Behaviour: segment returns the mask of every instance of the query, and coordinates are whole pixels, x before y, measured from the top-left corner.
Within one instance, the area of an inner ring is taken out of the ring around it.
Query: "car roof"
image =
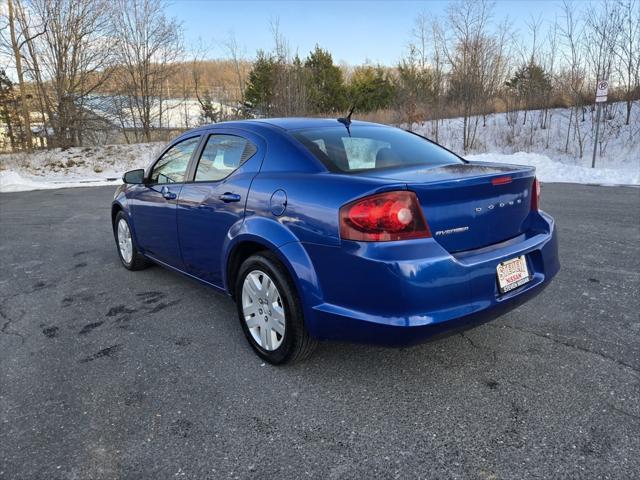
[[[265,123],[287,130],[293,130],[311,128],[317,128],[339,126],[344,126],[335,118],[319,118],[297,117],[291,117],[287,118],[270,118],[253,120],[256,122]],[[354,120],[350,124],[354,126],[379,125],[374,123]]]
[[[255,119],[227,121],[218,123],[200,126],[187,132],[181,136],[203,130],[217,128],[238,128],[252,130],[263,128],[275,128],[288,131],[293,130],[312,128],[320,128],[345,126],[333,118],[320,118],[292,117],[290,118],[275,118]],[[362,121],[354,120],[351,123],[352,126],[385,126],[385,125]]]

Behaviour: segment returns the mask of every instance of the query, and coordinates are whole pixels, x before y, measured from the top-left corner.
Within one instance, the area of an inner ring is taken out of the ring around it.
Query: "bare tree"
[[[432,125],[432,131],[436,142],[439,142],[439,124],[442,120],[443,114],[443,110],[442,106],[444,98],[445,88],[446,87],[444,66],[443,47],[440,43],[444,35],[440,34],[441,28],[439,22],[435,19],[431,24],[432,54],[431,60],[432,64],[433,116]]]
[[[192,48],[193,57],[191,61],[191,72],[193,87],[193,91],[200,106],[200,119],[202,123],[215,123],[224,120],[224,112],[219,106],[218,98],[213,98],[213,93],[210,87],[206,85],[203,77],[203,62],[208,48],[200,41],[196,47]],[[216,93],[219,97],[223,90],[217,89]]]
[[[498,79],[504,75],[506,65],[503,51],[505,35],[492,36],[489,31],[489,24],[491,16],[491,4],[485,0],[462,0],[450,5],[446,31],[451,32],[449,38],[444,37],[445,33],[441,32],[443,36],[441,43],[444,47],[443,51],[450,69],[449,96],[460,103],[463,117],[463,148],[466,152],[474,147],[479,120],[478,114],[487,112],[487,96],[494,92],[499,84]]]
[[[432,120],[432,134],[438,141],[438,123],[441,113],[442,97],[444,93],[444,84],[443,59],[439,42],[441,38],[439,25],[436,20],[433,20],[423,11],[415,19],[407,54],[401,61],[398,67],[400,89],[399,93],[400,105],[405,111],[405,117],[409,124],[427,118]]]
[[[278,116],[290,116],[303,114],[307,112],[307,106],[308,102],[306,84],[306,71],[298,55],[292,57],[288,41],[280,31],[279,19],[271,19],[270,27],[274,43],[272,58],[275,60],[274,67],[273,103],[271,113]]]
[[[430,23],[426,12],[421,12],[416,18],[414,22],[414,26],[412,30],[412,40],[410,43],[411,50],[413,50],[417,59],[418,65],[420,69],[425,70],[429,65],[429,49],[428,51]]]
[[[596,81],[610,78],[614,70],[615,52],[619,43],[618,38],[622,25],[622,20],[619,5],[610,0],[605,0],[598,3],[598,8],[591,4],[586,13],[585,31],[584,40],[588,54],[584,57],[591,70],[592,80]],[[592,89],[595,95],[595,81]]]
[[[491,113],[492,103],[496,97],[506,78],[508,63],[508,56],[506,52],[507,39],[509,35],[509,28],[506,21],[498,27],[498,33],[485,38],[480,51],[480,60],[478,68],[480,74],[481,88],[479,101],[481,108],[483,119],[483,127],[486,127],[486,118],[488,113]]]
[[[238,42],[233,32],[230,32],[227,39],[223,42],[223,46],[233,66],[237,83],[237,92],[235,95],[234,101],[244,106],[245,100],[244,96],[245,90],[245,83],[248,73],[247,63],[244,59],[244,50]]]
[[[636,0],[626,0],[620,4],[621,14],[621,26],[618,38],[618,44],[616,50],[619,59],[618,66],[618,72],[623,90],[626,104],[626,114],[625,125],[629,125],[634,96],[640,95],[640,3]]]
[[[527,60],[529,67],[538,64],[539,38],[539,33],[542,23],[542,17],[536,17],[531,16],[527,24],[531,36],[530,41],[531,48]],[[534,82],[528,82],[528,87],[525,91],[525,103],[523,125],[526,124],[528,110],[538,106],[537,104],[541,92],[537,91],[537,89],[531,88]],[[533,133],[534,123],[532,120],[530,127],[530,137]]]
[[[81,143],[85,114],[85,101],[104,81],[108,73],[111,57],[107,34],[109,23],[109,4],[104,0],[29,0],[25,9],[18,1],[14,6],[14,17],[20,22],[23,39],[18,48],[20,57],[25,60],[30,74],[37,84],[40,98],[53,132],[55,146],[66,147]],[[29,26],[33,24],[47,27],[30,36]],[[26,46],[26,52],[21,51]]]
[[[564,45],[564,59],[567,66],[567,70],[564,76],[566,87],[571,95],[573,108],[573,116],[574,137],[578,143],[579,153],[579,157],[583,159],[585,137],[584,128],[581,127],[580,114],[582,114],[582,121],[584,121],[583,95],[585,86],[585,63],[583,47],[584,35],[584,30],[582,25],[576,17],[572,4],[565,0],[563,5],[564,17],[564,24],[561,32]],[[571,116],[570,118],[567,134],[567,145],[564,151],[568,150],[569,138],[571,127]]]
[[[557,60],[558,38],[558,24],[556,19],[551,26],[548,31],[546,44],[547,48],[545,53],[542,55],[543,59],[542,63],[544,70],[548,73],[551,82],[552,90],[548,94],[544,96],[544,116],[542,120],[542,129],[547,129],[547,135],[546,146],[548,149],[550,136],[549,125],[551,121],[552,112],[550,112],[551,102],[553,96],[556,79],[555,71]]]
[[[619,5],[611,0],[606,0],[598,4],[598,9],[591,5],[586,13],[585,32],[585,43],[587,52],[586,59],[587,64],[590,68],[592,85],[591,92],[595,98],[595,86],[598,80],[611,79],[616,67],[615,62],[619,58],[616,52],[619,34],[622,27],[622,18]],[[604,104],[604,115],[595,117],[592,126],[592,130],[597,129],[596,122],[605,123],[598,138],[600,154],[602,154],[607,143],[606,137],[611,133],[607,127],[608,120],[618,108],[610,108],[610,105]]]
[[[32,150],[32,137],[29,106],[27,103],[27,96],[25,83],[22,64],[22,55],[16,32],[16,19],[13,6],[13,0],[8,0],[8,20],[11,45],[15,61],[15,65],[18,82],[20,96],[21,116],[21,120],[24,139],[24,147],[28,150]]]
[[[149,142],[152,138],[152,129],[162,127],[164,101],[169,96],[168,87],[168,80],[175,74],[177,62],[183,53],[182,28],[178,21],[165,17],[163,0],[116,0],[113,32],[117,43],[116,54],[118,65],[116,72],[118,82],[121,87],[120,94],[126,98],[125,107],[121,113],[136,133],[140,131],[144,139]]]
[[[37,103],[40,111],[40,117],[42,121],[42,133],[46,139],[46,143],[49,147],[52,144],[50,136],[51,127],[50,120],[53,115],[48,97],[50,89],[49,82],[44,81],[41,71],[36,48],[36,39],[47,32],[47,19],[35,20],[45,23],[34,23],[34,15],[27,14],[25,6],[23,2],[18,1],[14,3],[16,19],[20,26],[21,31],[24,38],[19,46],[25,65],[24,74],[30,78],[35,85],[35,91]],[[23,49],[27,52],[23,53]]]

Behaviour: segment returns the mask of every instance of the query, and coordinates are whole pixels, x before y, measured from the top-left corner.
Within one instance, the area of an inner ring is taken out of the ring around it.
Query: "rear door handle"
[[[226,203],[235,202],[237,202],[241,200],[241,195],[228,192],[224,192],[226,193],[219,195],[219,199]]]

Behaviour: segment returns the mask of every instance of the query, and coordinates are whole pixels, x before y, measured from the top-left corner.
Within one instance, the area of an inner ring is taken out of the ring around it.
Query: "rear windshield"
[[[290,132],[299,141],[332,171],[353,172],[412,166],[423,166],[434,167],[465,162],[450,152],[420,136],[395,128],[368,126],[351,126],[350,133],[342,126],[311,129],[304,129]]]

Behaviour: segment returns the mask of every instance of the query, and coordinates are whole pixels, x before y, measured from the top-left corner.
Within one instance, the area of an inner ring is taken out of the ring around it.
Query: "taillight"
[[[535,176],[532,184],[531,201],[531,210],[535,211],[539,210],[540,200],[540,183]]]
[[[374,241],[378,242],[432,237],[423,215],[416,193],[408,191],[394,191],[372,195],[345,205],[340,209],[340,235],[342,239],[361,241]]]

